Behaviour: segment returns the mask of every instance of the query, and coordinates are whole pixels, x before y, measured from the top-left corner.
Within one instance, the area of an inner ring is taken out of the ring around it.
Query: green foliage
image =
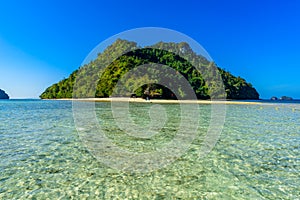
[[[39,96],[44,99],[82,97],[100,97],[121,96],[129,96],[133,93],[140,97],[144,96],[147,91],[151,97],[168,99],[175,98],[174,93],[178,94],[180,98],[186,99],[190,98],[186,93],[183,85],[180,85],[181,79],[185,78],[189,83],[193,89],[198,99],[207,99],[211,96],[221,98],[225,98],[222,94],[222,86],[220,83],[223,81],[226,93],[228,99],[258,99],[259,95],[252,85],[240,77],[236,77],[223,69],[217,68],[220,74],[219,78],[214,68],[215,64],[210,62],[204,57],[194,53],[187,43],[165,43],[161,42],[145,48],[138,48],[136,43],[118,39],[115,43],[110,46],[94,60],[75,71],[67,78],[49,87]],[[137,72],[132,74],[126,73],[144,64],[148,64],[145,73]],[[166,87],[159,84],[162,81],[167,82],[171,88],[177,91],[172,91]],[[168,72],[167,67],[163,66],[168,66],[175,70],[177,75]],[[151,76],[148,74],[164,74],[164,80],[159,76]],[[76,79],[76,90],[73,94],[73,88]],[[161,68],[157,70],[157,64],[162,64]],[[118,57],[123,52],[128,52],[123,55]],[[123,87],[117,87],[120,83]],[[193,61],[192,64],[186,60]],[[112,63],[108,62],[114,60]]]
[[[72,98],[72,95],[73,87],[76,77],[76,75],[78,71],[76,70],[66,79],[64,79],[58,83],[55,84],[47,88],[40,96],[40,98],[45,99],[51,99],[68,98]]]

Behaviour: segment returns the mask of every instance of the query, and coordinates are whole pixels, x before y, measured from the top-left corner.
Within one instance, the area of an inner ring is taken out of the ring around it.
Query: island
[[[106,48],[103,52],[98,54],[97,58],[86,64],[73,72],[68,77],[49,87],[40,95],[40,98],[45,99],[82,98],[105,98],[112,97],[115,87],[120,79],[128,72],[134,68],[141,65],[148,64],[147,72],[153,73],[154,67],[153,63],[164,65],[170,67],[185,78],[193,89],[197,99],[201,100],[210,99],[212,95],[216,96],[221,89],[221,85],[216,82],[207,83],[207,80],[213,80],[216,76],[215,72],[209,69],[212,64],[216,67],[224,84],[223,91],[225,90],[226,96],[220,96],[224,99],[245,100],[249,99],[254,100],[259,100],[259,94],[253,86],[244,79],[239,76],[236,77],[229,72],[216,66],[216,64],[207,60],[204,56],[196,54],[187,43],[183,42],[179,43],[168,43],[162,42],[149,46],[141,48],[134,42],[121,39],[117,39],[114,43]],[[156,99],[168,99],[173,100],[178,98],[172,91],[160,84],[149,84],[149,77],[146,73],[138,77],[132,76],[127,77],[123,85],[128,88],[133,88],[135,89],[125,93],[119,90],[119,94],[123,97],[138,97]],[[189,97],[185,96],[184,88],[179,84],[175,86],[181,99],[188,99]],[[201,73],[189,62],[180,55],[194,61],[201,69]],[[170,74],[166,73],[165,77],[169,80],[175,77]],[[126,51],[127,53],[117,58],[112,57]],[[76,91],[72,90],[76,80]],[[168,51],[164,49],[172,49],[172,51]],[[108,62],[114,60],[112,63]]]
[[[5,91],[0,89],[0,99],[9,99],[8,93],[7,95]]]
[[[273,96],[269,99],[273,101],[275,101],[279,99],[275,96]]]
[[[281,100],[292,101],[294,99],[291,97],[287,96],[283,96],[279,99]]]

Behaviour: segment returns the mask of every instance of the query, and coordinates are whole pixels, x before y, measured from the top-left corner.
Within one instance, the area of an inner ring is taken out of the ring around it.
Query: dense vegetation
[[[155,98],[162,98],[167,99],[174,98],[179,97],[185,99],[191,98],[185,91],[184,85],[180,84],[183,77],[188,81],[195,93],[198,99],[207,99],[211,97],[217,98],[240,99],[258,99],[259,95],[255,89],[241,77],[236,77],[222,69],[214,67],[214,63],[209,62],[205,57],[194,53],[187,43],[165,43],[161,42],[149,47],[139,48],[136,43],[118,39],[115,43],[110,46],[94,60],[75,71],[67,78],[49,87],[39,96],[44,99],[82,97],[98,97],[121,96],[129,96],[134,93],[138,96],[148,95]],[[139,66],[146,66],[143,72],[128,73]],[[162,84],[158,84],[166,81],[171,84],[172,90],[168,89],[170,85]],[[226,91],[226,97],[222,94],[222,87]],[[170,67],[177,73],[172,74],[169,67]],[[76,80],[76,90],[72,91]],[[157,64],[161,64],[161,68],[157,69]],[[214,69],[217,69],[220,75],[219,77]],[[118,84],[122,84],[121,88],[115,86]],[[224,87],[220,84],[223,80]],[[127,52],[123,56],[122,52]],[[191,63],[186,60],[193,61]],[[198,66],[197,70],[194,66]]]
[[[9,96],[4,92],[6,91],[4,91],[0,89],[0,99],[9,99]]]

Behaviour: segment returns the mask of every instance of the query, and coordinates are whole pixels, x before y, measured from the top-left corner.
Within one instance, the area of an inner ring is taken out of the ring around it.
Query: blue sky
[[[234,74],[242,77],[253,84],[263,98],[269,98],[274,95],[279,97],[285,95],[300,99],[300,37],[300,1],[294,0],[285,1],[257,0],[234,0],[218,1],[214,0],[182,1],[95,1],[81,0],[66,1],[53,0],[49,1],[29,0],[14,0],[8,1],[0,0],[0,88],[5,90],[12,98],[37,98],[44,89],[65,77],[80,66],[87,54],[98,44],[111,36],[130,29],[142,27],[162,27],[172,29],[183,33],[191,37],[203,46],[218,65]]]

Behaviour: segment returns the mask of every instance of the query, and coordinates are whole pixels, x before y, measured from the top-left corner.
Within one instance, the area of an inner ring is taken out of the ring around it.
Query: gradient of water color
[[[98,162],[85,148],[78,137],[73,120],[71,101],[12,100],[0,101],[0,199],[66,199],[70,198],[93,199],[139,199],[143,198],[148,199],[243,199],[297,199],[300,195],[300,143],[300,104],[272,104],[268,103],[260,105],[228,105],[225,125],[221,137],[212,152],[205,158],[199,159],[198,155],[205,132],[209,124],[210,105],[199,105],[201,113],[198,139],[194,140],[189,149],[185,154],[173,163],[165,168],[146,174],[125,173],[114,170]],[[141,140],[121,134],[114,124],[109,103],[96,103],[96,114],[103,119],[100,123],[107,131],[107,136],[119,146],[136,151],[151,151],[160,147],[174,136],[172,131],[178,122],[176,116],[177,106],[173,104],[163,104],[164,108],[171,118],[161,132],[152,140]],[[145,115],[151,104],[133,104],[129,105],[136,123],[146,124],[150,117]]]

